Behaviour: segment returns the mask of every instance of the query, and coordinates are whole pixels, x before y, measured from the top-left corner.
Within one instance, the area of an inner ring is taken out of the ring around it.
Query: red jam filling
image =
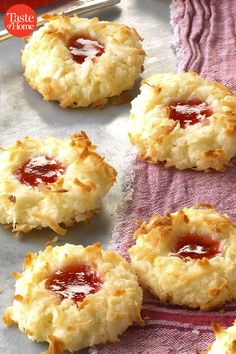
[[[206,235],[191,234],[187,234],[179,238],[177,242],[174,246],[172,250],[173,253],[182,258],[190,257],[192,259],[201,259],[204,257],[209,259],[215,256],[220,253],[220,244],[219,240],[214,240],[210,237]]]
[[[69,48],[73,57],[73,58],[77,63],[82,64],[85,60],[87,58],[94,59],[97,57],[101,56],[105,51],[104,47],[95,40],[87,38],[81,37],[76,37],[72,38],[69,44]]]
[[[28,160],[19,168],[17,170],[15,174],[19,181],[23,184],[29,185],[34,187],[42,183],[46,184],[49,183],[54,183],[60,175],[61,176],[65,171],[65,167],[59,162],[52,158],[47,156],[41,155]]]
[[[213,112],[207,103],[197,99],[192,100],[184,101],[172,103],[169,107],[170,111],[169,116],[169,118],[179,122],[181,128],[185,129],[184,128],[189,125],[193,125],[204,120],[208,117],[212,115]]]
[[[56,293],[63,299],[67,298],[75,301],[76,302],[82,302],[87,295],[96,293],[101,287],[103,281],[99,276],[97,272],[93,270],[89,265],[83,265],[73,264],[59,270],[48,278],[45,284],[46,289],[52,291]]]

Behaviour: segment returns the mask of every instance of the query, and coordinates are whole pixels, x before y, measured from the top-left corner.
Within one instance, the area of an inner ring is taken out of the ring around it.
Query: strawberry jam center
[[[74,60],[79,64],[82,64],[85,60],[87,58],[94,59],[97,57],[101,56],[105,51],[103,46],[96,41],[97,40],[81,37],[76,37],[72,38],[69,44],[69,49],[72,55]]]
[[[173,253],[182,258],[190,257],[192,259],[201,259],[204,257],[209,259],[215,256],[220,253],[220,244],[219,240],[214,240],[210,237],[206,235],[191,234],[187,234],[180,237],[174,246],[172,250]]]
[[[65,171],[65,167],[59,162],[52,158],[47,156],[41,155],[28,160],[19,168],[17,170],[15,174],[19,181],[23,184],[29,185],[34,187],[42,183],[54,183],[60,175],[61,176]]]
[[[83,265],[73,264],[61,269],[60,269],[48,278],[45,284],[46,289],[50,290],[56,293],[63,299],[67,298],[75,301],[76,302],[82,302],[87,295],[96,293],[100,289],[103,282],[98,273],[93,270],[89,265]]]
[[[191,100],[172,103],[169,107],[170,111],[169,116],[169,118],[179,122],[181,128],[184,128],[189,125],[193,125],[204,120],[208,117],[212,115],[213,112],[207,103],[197,99],[193,100]]]

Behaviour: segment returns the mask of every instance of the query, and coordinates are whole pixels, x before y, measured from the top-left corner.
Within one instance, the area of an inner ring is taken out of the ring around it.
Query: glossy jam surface
[[[46,289],[50,290],[56,293],[63,299],[67,298],[75,301],[76,302],[82,302],[87,295],[96,293],[100,289],[103,282],[101,278],[96,271],[87,265],[73,264],[62,269],[60,269],[48,278],[45,284]]]
[[[86,58],[95,59],[95,58],[100,56],[105,52],[104,47],[95,40],[93,39],[79,37],[75,37],[73,38],[72,38],[69,44],[69,48],[74,60],[75,61],[80,64],[84,62]]]
[[[50,183],[54,183],[60,175],[61,176],[65,171],[65,167],[59,162],[52,158],[47,156],[41,155],[26,161],[15,173],[19,181],[23,184],[29,185],[34,187],[42,183],[46,184]]]
[[[187,234],[180,237],[177,242],[174,246],[172,250],[173,253],[182,258],[190,257],[192,259],[201,259],[204,257],[209,259],[215,256],[220,253],[220,244],[219,240],[213,240],[210,236],[206,235],[191,234]]]
[[[189,125],[193,125],[203,120],[212,115],[212,111],[208,104],[199,100],[195,99],[195,100],[184,101],[172,103],[169,107],[170,111],[169,118],[179,122],[181,128],[184,128]]]

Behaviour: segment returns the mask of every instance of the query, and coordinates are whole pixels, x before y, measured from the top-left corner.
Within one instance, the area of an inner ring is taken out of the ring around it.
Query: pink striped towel
[[[228,213],[236,222],[236,164],[224,173],[213,172],[208,174],[194,171],[180,171],[172,169],[166,169],[161,166],[148,164],[137,160],[135,156],[131,156],[131,160],[128,165],[126,179],[124,185],[124,200],[120,209],[118,220],[113,236],[111,248],[115,250],[128,259],[127,250],[133,243],[134,221],[138,219],[148,220],[153,213],[163,214],[167,211],[174,211],[178,208],[206,201],[215,205],[218,211]],[[232,0],[221,1],[217,0],[174,0],[171,6],[171,18],[178,61],[179,71],[193,70],[212,80],[216,80],[228,85],[231,89],[236,89],[236,39],[235,35],[236,1]],[[144,299],[142,314],[145,323],[145,327],[132,326],[123,334],[119,342],[91,349],[92,354],[117,354],[121,353],[136,354],[165,354],[169,353],[194,354],[197,346],[200,351],[206,349],[208,343],[212,341],[214,337],[210,326],[213,320],[223,326],[230,326],[236,317],[236,303],[229,303],[224,308],[224,314],[218,310],[205,313],[195,310],[184,309],[178,306],[174,306],[161,304],[150,295],[146,293]]]

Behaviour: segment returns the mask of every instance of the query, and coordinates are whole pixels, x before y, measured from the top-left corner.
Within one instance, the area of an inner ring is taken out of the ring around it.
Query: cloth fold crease
[[[136,219],[148,220],[152,214],[161,214],[187,206],[191,206],[200,202],[211,202],[219,212],[225,212],[236,222],[236,162],[224,173],[213,172],[209,173],[186,170],[180,171],[173,169],[166,169],[160,165],[152,165],[138,160],[132,153],[127,171],[124,184],[124,200],[118,212],[118,220],[113,233],[111,248],[118,252],[128,260],[127,249],[134,243],[132,238],[135,228],[134,223]],[[217,81],[227,85],[232,89],[236,89],[236,38],[235,34],[236,8],[236,1],[232,0],[223,1],[213,0],[174,0],[171,6],[171,19],[178,62],[178,72],[193,70],[210,80]],[[176,306],[161,304],[149,294],[145,292],[142,315],[146,325],[142,328],[134,325],[123,334],[120,341],[91,349],[89,353],[106,354],[118,353],[137,354],[168,354],[173,353],[194,354],[197,346],[200,351],[205,350],[214,337],[210,324],[214,321],[223,326],[230,326],[236,317],[236,302],[225,304],[223,313],[218,309],[205,313]]]

